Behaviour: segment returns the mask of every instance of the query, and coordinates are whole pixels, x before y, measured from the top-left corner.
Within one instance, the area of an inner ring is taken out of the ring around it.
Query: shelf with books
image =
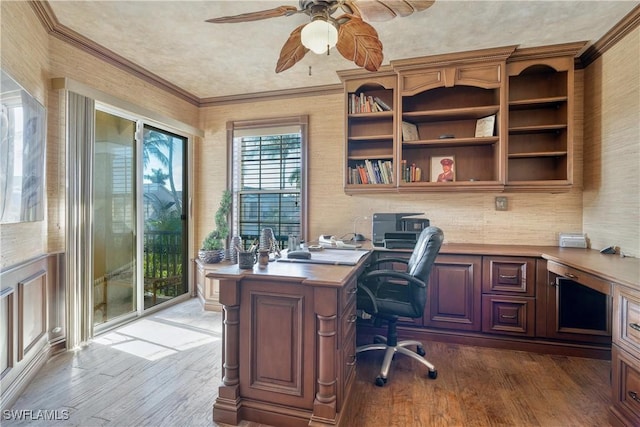
[[[504,79],[499,77],[494,84],[476,86],[469,84],[456,84],[439,87],[431,87],[423,91],[405,91],[401,99],[399,114],[402,118],[402,125],[399,161],[406,173],[401,173],[402,180],[399,184],[399,191],[501,191],[504,187],[503,162],[504,151],[502,138],[504,121],[501,114],[502,107],[506,105],[502,92]],[[491,65],[492,70],[504,72],[504,65]],[[419,170],[419,176],[410,172],[413,168]],[[451,175],[451,180],[442,176]],[[452,171],[444,171],[445,166]]]
[[[345,91],[346,131],[345,154],[345,191],[348,193],[373,191],[395,191],[396,187],[393,165],[395,161],[396,135],[395,91],[398,79],[391,68],[383,68],[375,73],[351,70],[337,72],[343,82]]]
[[[380,72],[368,73],[352,70],[338,73],[345,87],[345,189],[348,193],[372,191],[477,191],[568,191],[572,184],[573,170],[574,119],[580,115],[574,112],[574,59],[585,43],[568,43],[563,45],[518,49],[514,46],[394,61]],[[349,178],[359,163],[384,160],[397,167],[392,184],[360,184],[358,180]],[[440,161],[451,157],[455,170],[455,180],[438,183]],[[376,106],[377,98],[386,104],[386,109]]]
[[[504,186],[500,173],[499,157],[500,147],[497,143],[481,145],[465,146],[430,146],[420,145],[416,146],[403,144],[401,167],[413,165],[421,170],[421,180],[407,179],[407,175],[400,175],[405,178],[399,183],[400,191],[416,191],[421,189],[425,191],[490,191],[501,191]],[[452,170],[451,181],[438,182],[438,177],[445,171],[445,166]]]
[[[385,159],[350,159],[347,171],[347,185],[393,185],[395,181],[393,173],[393,161]]]

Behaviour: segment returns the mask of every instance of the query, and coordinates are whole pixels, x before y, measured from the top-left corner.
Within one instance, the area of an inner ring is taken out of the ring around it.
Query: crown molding
[[[586,67],[600,57],[629,33],[637,28],[640,24],[640,5],[637,6],[612,28],[600,39],[588,48],[580,57],[583,67]]]
[[[332,85],[314,86],[303,88],[288,89],[268,91],[256,93],[242,94],[226,96],[206,98],[200,99],[200,106],[205,107],[248,102],[254,102],[257,100],[271,100],[309,96],[316,96],[343,93],[344,88],[342,84],[330,84]]]
[[[199,107],[199,99],[195,96],[164,79],[152,73],[129,60],[85,37],[60,23],[57,19],[47,0],[29,2],[42,24],[49,34],[87,53],[135,76],[146,82],[194,105]]]

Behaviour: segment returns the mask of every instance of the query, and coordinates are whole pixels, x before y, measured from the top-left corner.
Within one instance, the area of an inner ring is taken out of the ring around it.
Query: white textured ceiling
[[[309,19],[302,14],[247,23],[215,24],[204,22],[209,18],[251,12],[283,5],[299,6],[297,1],[186,1],[116,1],[77,1],[49,0],[58,22],[201,99],[340,83],[336,71],[357,67],[332,49],[330,56],[309,53],[293,67],[279,74],[274,71],[281,47],[295,28]],[[377,30],[384,47],[384,65],[392,60],[510,45],[529,47],[577,41],[596,42],[640,2],[636,1],[482,1],[437,0],[431,8],[410,16],[372,24]]]

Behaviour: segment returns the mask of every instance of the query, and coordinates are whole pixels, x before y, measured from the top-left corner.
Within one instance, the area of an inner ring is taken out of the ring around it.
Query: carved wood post
[[[240,420],[239,415],[240,400],[239,391],[239,358],[240,314],[240,282],[232,280],[220,280],[220,301],[223,306],[223,385],[219,387],[218,397],[213,406],[213,421],[237,425]]]
[[[314,293],[314,305],[317,322],[317,353],[318,367],[317,390],[314,402],[312,421],[330,421],[336,419],[337,381],[336,351],[337,347],[337,329],[338,323],[336,289],[322,288],[315,288]]]

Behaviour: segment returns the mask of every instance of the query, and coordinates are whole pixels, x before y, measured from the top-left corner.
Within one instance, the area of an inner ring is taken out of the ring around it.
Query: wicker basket
[[[211,264],[218,263],[224,258],[224,250],[199,250],[198,255],[199,259],[203,262],[207,264]]]

